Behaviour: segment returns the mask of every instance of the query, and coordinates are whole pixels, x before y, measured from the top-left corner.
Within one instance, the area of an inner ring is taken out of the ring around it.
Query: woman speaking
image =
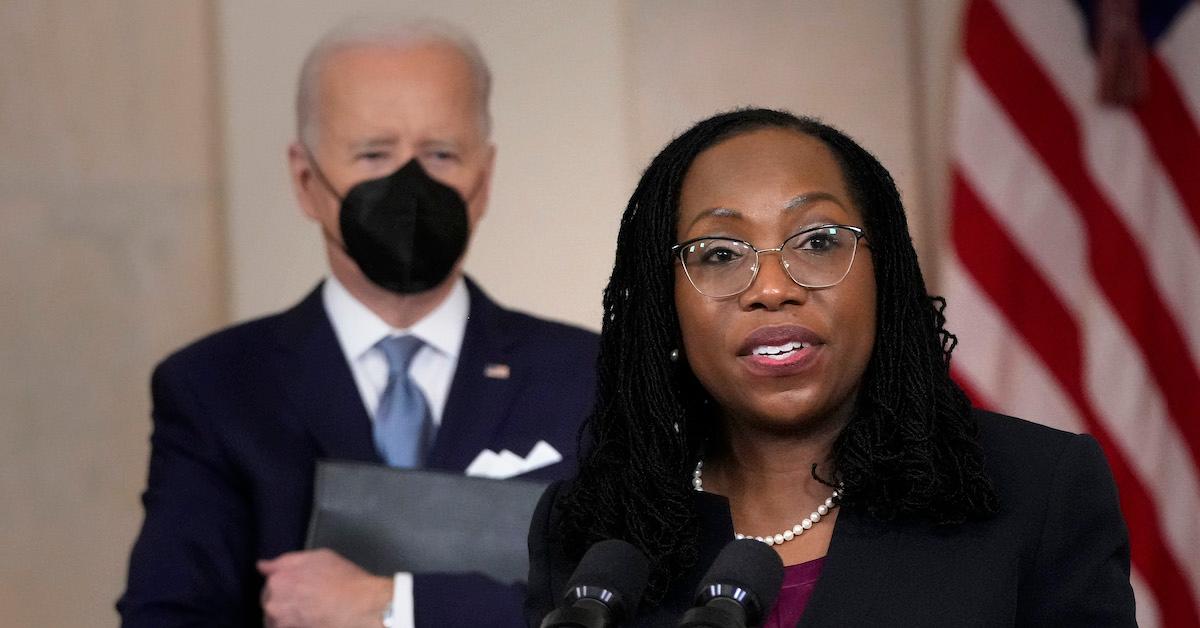
[[[688,608],[701,575],[728,541],[745,536],[772,546],[786,566],[782,590],[764,625],[1106,626],[1134,624],[1127,537],[1109,470],[1094,439],[974,409],[949,376],[948,362],[956,338],[944,328],[943,301],[928,297],[896,187],[881,163],[845,135],[817,121],[757,108],[722,114],[699,123],[669,144],[647,168],[622,218],[613,272],[605,294],[598,402],[583,439],[586,449],[576,478],[548,489],[532,522],[529,618],[535,625],[554,605],[586,548],[603,539],[627,540],[650,557],[651,579],[634,625],[673,626]]]

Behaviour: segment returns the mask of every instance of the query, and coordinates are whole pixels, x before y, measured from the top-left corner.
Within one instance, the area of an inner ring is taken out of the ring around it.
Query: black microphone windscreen
[[[756,598],[759,613],[765,613],[771,610],[778,596],[784,577],[784,568],[781,558],[772,548],[759,541],[751,539],[739,539],[731,542],[723,548],[701,581],[700,587],[697,591],[697,598],[705,597],[710,588],[717,585],[725,585],[740,588],[753,594]]]
[[[582,586],[606,589],[620,596],[626,607],[626,611],[632,614],[640,600],[647,584],[649,575],[649,561],[643,553],[627,541],[609,539],[594,544],[587,550],[573,574],[567,586],[567,593]]]

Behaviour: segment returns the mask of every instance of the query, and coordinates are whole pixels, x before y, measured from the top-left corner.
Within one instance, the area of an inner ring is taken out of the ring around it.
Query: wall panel
[[[117,625],[113,604],[122,587],[129,547],[140,521],[139,493],[144,486],[149,422],[148,380],[151,366],[171,348],[226,321],[222,234],[216,168],[212,27],[209,4],[203,2],[16,0],[0,4],[0,316],[0,546],[0,626]]]

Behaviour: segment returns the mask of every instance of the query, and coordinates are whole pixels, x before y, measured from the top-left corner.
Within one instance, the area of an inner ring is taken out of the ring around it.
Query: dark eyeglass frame
[[[735,238],[716,236],[703,236],[690,239],[672,246],[670,250],[673,255],[683,267],[689,282],[698,293],[711,298],[722,299],[737,296],[749,289],[753,284],[761,267],[761,253],[780,253],[780,262],[786,276],[799,286],[809,289],[821,289],[836,286],[847,277],[857,255],[857,245],[865,236],[864,228],[848,225],[831,223],[806,228],[785,238],[778,247],[759,249],[749,242]],[[836,282],[819,285],[811,285],[800,282],[790,273],[782,254],[784,247],[788,241],[808,233],[832,228],[849,230],[855,237],[851,258],[845,272]],[[710,295],[699,289],[692,278],[683,259],[684,248],[697,242],[719,240],[741,244],[755,252],[755,260],[752,275],[744,287],[737,291],[719,296]]]

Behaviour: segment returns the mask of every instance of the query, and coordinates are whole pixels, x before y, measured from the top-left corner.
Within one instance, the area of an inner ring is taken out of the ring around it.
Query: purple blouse
[[[784,579],[775,606],[763,624],[763,628],[794,628],[800,619],[819,578],[825,558],[823,557],[806,562],[785,567]]]

